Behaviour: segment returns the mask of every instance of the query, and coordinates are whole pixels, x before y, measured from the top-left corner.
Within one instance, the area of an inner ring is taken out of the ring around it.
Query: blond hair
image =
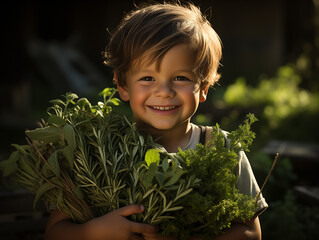
[[[193,71],[201,86],[213,85],[220,77],[217,71],[222,54],[220,38],[211,26],[208,20],[204,17],[199,8],[191,4],[184,6],[180,4],[164,3],[145,6],[133,11],[125,16],[116,31],[112,36],[104,52],[105,64],[112,67],[118,74],[118,83],[122,86],[126,85],[125,74],[130,68],[132,63],[142,57],[146,51],[150,52],[151,62],[160,61],[167,51],[178,44],[187,43],[194,49],[196,58]]]

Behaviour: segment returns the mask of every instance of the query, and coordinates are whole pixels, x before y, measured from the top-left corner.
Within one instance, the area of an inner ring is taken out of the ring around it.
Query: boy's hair
[[[190,44],[191,48],[195,51],[195,56],[194,72],[202,89],[217,82],[220,76],[217,72],[222,53],[221,46],[221,42],[219,37],[210,24],[197,7],[189,3],[186,7],[179,4],[166,3],[160,4],[156,4],[142,7],[126,15],[111,38],[104,54],[105,60],[105,64],[111,66],[118,75],[118,83],[121,87],[126,85],[125,74],[129,69],[134,61],[141,62],[141,58],[146,51],[150,54],[151,60],[150,64],[156,61],[159,63],[166,52],[176,45],[184,43]]]

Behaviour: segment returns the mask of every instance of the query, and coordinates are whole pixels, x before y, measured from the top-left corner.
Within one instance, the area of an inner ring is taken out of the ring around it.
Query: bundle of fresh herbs
[[[190,192],[198,180],[188,175],[182,176],[185,172],[175,160],[166,157],[154,165],[152,151],[145,153],[149,150],[158,147],[150,136],[144,137],[139,134],[134,124],[125,117],[113,111],[113,106],[118,104],[119,100],[113,97],[116,91],[108,88],[101,92],[104,101],[93,105],[85,98],[78,99],[77,95],[73,93],[66,93],[64,101],[59,99],[51,101],[52,106],[48,110],[49,118],[43,122],[41,128],[26,131],[28,145],[12,145],[17,149],[10,156],[8,160],[1,162],[1,168],[6,176],[14,172],[18,180],[35,195],[34,205],[40,199],[64,212],[73,218],[75,222],[84,222],[94,217],[100,216],[120,207],[135,203],[143,204],[146,209],[143,213],[133,218],[136,220],[156,224],[166,219],[171,218],[170,213],[181,209],[179,203],[182,198]]]
[[[173,233],[184,239],[194,234],[204,238],[219,234],[235,220],[242,221],[253,216],[254,200],[239,193],[235,186],[237,178],[233,172],[238,163],[238,153],[243,150],[247,151],[254,137],[254,133],[250,129],[250,125],[257,119],[252,115],[248,115],[244,124],[228,135],[228,147],[218,125],[212,128],[212,139],[205,145],[198,144],[195,150],[180,150],[176,155],[168,154],[149,136],[140,135],[134,123],[124,116],[114,111],[114,106],[118,105],[119,100],[114,97],[115,89],[106,88],[101,93],[103,101],[93,105],[85,98],[78,99],[75,93],[66,93],[63,100],[59,99],[51,101],[52,106],[48,110],[49,117],[40,128],[26,131],[28,145],[13,145],[16,149],[7,160],[0,162],[0,167],[4,175],[14,174],[20,182],[35,194],[34,204],[41,199],[72,217],[75,222],[85,222],[95,217],[100,216],[120,207],[135,203],[144,204],[145,212],[132,217],[132,220],[153,224],[159,224],[164,233]]]
[[[181,236],[181,239],[187,239],[191,236],[198,236],[202,239],[209,239],[222,233],[225,229],[229,228],[232,222],[237,221],[241,222],[251,218],[254,214],[256,200],[241,193],[236,187],[236,183],[238,178],[235,174],[235,169],[238,164],[238,153],[241,151],[249,151],[248,148],[256,134],[250,130],[251,124],[257,120],[252,114],[248,114],[244,123],[238,127],[238,129],[229,133],[225,139],[225,132],[221,131],[218,124],[212,128],[211,138],[206,145],[198,144],[194,150],[180,150],[176,156],[183,169],[187,169],[187,173],[201,179],[199,187],[186,196],[181,204],[183,210],[174,213],[174,220],[165,221],[162,226],[166,233],[173,233],[177,236]]]

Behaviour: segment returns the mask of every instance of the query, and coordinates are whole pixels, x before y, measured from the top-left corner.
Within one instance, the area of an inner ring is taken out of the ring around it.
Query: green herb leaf
[[[3,175],[4,176],[8,176],[17,171],[18,169],[17,161],[19,160],[19,155],[18,151],[13,151],[15,152],[12,152],[7,160],[0,161],[0,170],[2,171]]]
[[[65,106],[65,104],[62,100],[58,99],[54,99],[56,100],[50,100],[49,102],[54,105],[60,105]]]
[[[82,98],[78,100],[77,103],[77,105],[81,108],[79,109],[86,110],[87,110],[91,108],[92,106],[88,99],[86,98]]]
[[[74,153],[76,148],[76,144],[74,128],[69,124],[65,125],[62,130],[64,137],[67,142],[68,146],[64,147],[62,151],[63,154],[67,160],[71,169],[73,169],[74,157]]]
[[[191,188],[189,189],[188,189],[185,191],[181,193],[177,196],[176,196],[175,200],[176,200],[187,195],[188,194],[194,189]]]
[[[106,88],[102,90],[99,94],[99,96],[108,97],[112,95],[114,93],[115,89],[110,88]]]
[[[12,144],[12,146],[16,148],[22,155],[27,156],[29,155],[29,152],[26,150],[29,150],[30,146],[28,145],[24,145]]]
[[[158,182],[160,186],[163,186],[165,177],[165,173],[160,172],[158,171],[156,175]]]
[[[154,164],[158,165],[160,161],[160,151],[157,149],[150,149],[146,152],[145,157],[145,161],[147,164],[147,166],[149,166],[153,163],[156,163]]]
[[[65,96],[66,100],[71,102],[72,101],[75,99],[79,98],[78,97],[75,93],[67,92]]]
[[[75,158],[74,153],[75,155],[75,150],[74,148],[70,146],[68,146],[64,147],[62,150],[61,149],[62,153],[68,162],[68,167],[69,165],[70,169],[73,169],[74,162]]]
[[[48,118],[47,123],[50,124],[58,126],[63,126],[67,123],[66,122],[62,117],[56,115],[52,115]]]
[[[47,161],[50,167],[50,168],[58,178],[60,175],[60,170],[59,157],[58,155],[60,151],[58,150],[54,152],[50,155],[50,156]]]
[[[164,171],[165,172],[168,170],[169,166],[168,160],[166,157],[162,162],[162,168]]]
[[[116,98],[113,98],[109,100],[114,106],[118,106],[120,102],[120,100]]]
[[[184,173],[187,173],[181,169],[180,169],[178,170],[174,173],[174,175],[163,185],[166,187],[170,186],[176,183]]]
[[[75,137],[75,133],[73,127],[69,124],[68,124],[64,126],[62,130],[64,135],[64,137],[67,142],[68,146],[69,146],[73,149],[77,148],[76,147]]]
[[[173,211],[177,211],[183,209],[183,207],[181,206],[178,206],[174,207],[165,209],[165,212]]]
[[[60,136],[61,132],[59,128],[52,126],[48,126],[50,127],[38,128],[34,130],[28,130],[25,132],[28,137],[33,140],[42,141],[46,143],[56,143],[60,140]]]
[[[156,174],[157,167],[156,163],[151,163],[149,167],[141,177],[142,182],[145,187],[147,187],[153,184],[152,183],[152,182]]]
[[[149,194],[150,194],[156,189],[150,189],[150,190],[146,192],[143,196],[143,199],[147,198]]]
[[[48,191],[53,188],[54,188],[54,186],[46,182],[41,185],[40,186],[37,191],[35,197],[33,204],[33,208],[35,208],[36,204],[41,197]]]

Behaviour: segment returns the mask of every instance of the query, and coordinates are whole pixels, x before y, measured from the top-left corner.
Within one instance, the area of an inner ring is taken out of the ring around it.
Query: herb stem
[[[40,151],[39,151],[37,147],[32,139],[29,139],[31,140],[31,144],[34,148],[38,154],[39,156],[48,167],[54,174],[54,171],[51,167],[47,161],[43,156]],[[30,142],[28,138],[27,139],[27,140],[30,144]]]
[[[41,172],[39,172],[37,168],[27,159],[22,155],[21,155],[26,162],[35,170],[37,174],[39,174],[40,177],[48,183],[57,188],[58,188],[62,190],[63,189],[59,186],[55,184],[50,181],[44,176],[43,175]]]
[[[256,199],[255,206],[257,206],[258,199],[264,188],[271,174],[274,169],[275,165],[276,165],[279,154],[277,153],[274,160],[271,168],[261,188],[258,194],[257,195]]]

